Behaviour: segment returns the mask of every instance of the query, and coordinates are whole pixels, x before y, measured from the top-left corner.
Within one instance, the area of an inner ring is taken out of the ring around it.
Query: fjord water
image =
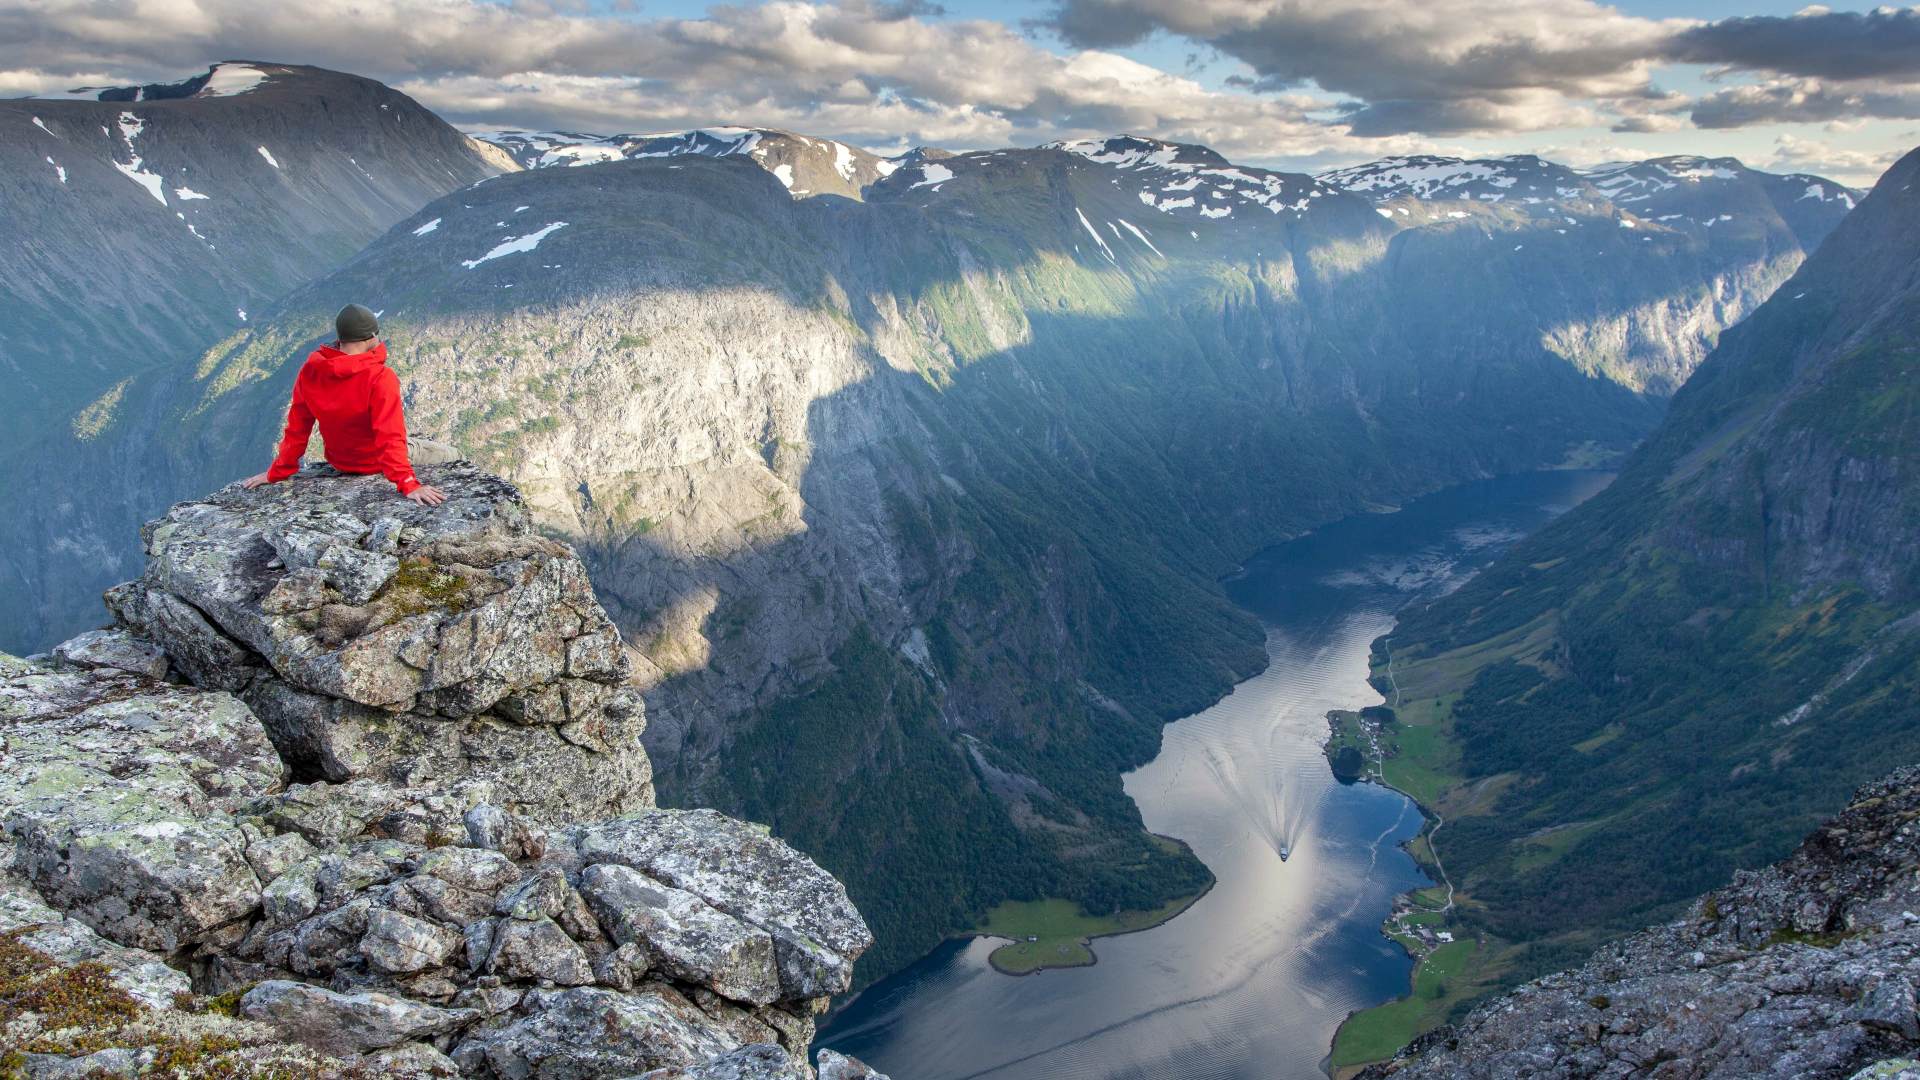
[[[1366,681],[1370,641],[1391,629],[1398,609],[1440,595],[1522,535],[1605,487],[1611,473],[1558,471],[1504,477],[1455,487],[1411,502],[1393,514],[1360,514],[1259,553],[1225,587],[1266,624],[1270,665],[1211,708],[1167,726],[1159,756],[1124,779],[1150,830],[1185,840],[1216,876],[1216,885],[1182,915],[1155,929],[1093,941],[1096,965],[1013,977],[993,971],[986,960],[1000,939],[953,940],[904,971],[866,990],[824,1029],[819,1042],[905,1080],[1301,1080],[1319,1077],[1336,1028],[1349,1011],[1384,1002],[1406,991],[1411,961],[1378,931],[1394,895],[1429,882],[1398,845],[1418,833],[1421,814],[1407,798],[1382,786],[1334,782],[1321,751],[1327,710],[1380,703]]]

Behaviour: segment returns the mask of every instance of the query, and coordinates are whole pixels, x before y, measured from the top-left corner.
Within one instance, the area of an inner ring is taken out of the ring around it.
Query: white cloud
[[[1590,0],[1063,0],[1057,23],[1074,48],[1053,49],[1001,21],[934,17],[928,4],[871,0],[782,0],[714,6],[701,18],[646,17],[580,0],[393,0],[307,0],[298,6],[230,0],[0,0],[0,93],[39,93],[75,85],[156,81],[202,70],[210,60],[249,58],[314,64],[364,74],[397,86],[458,124],[633,132],[723,123],[780,126],[884,148],[923,143],[965,148],[1127,132],[1205,143],[1239,160],[1312,168],[1385,155],[1442,151],[1435,138],[1478,140],[1538,132],[1672,133],[1693,123],[1844,123],[1855,114],[1913,115],[1899,86],[1837,87],[1780,76],[1728,87],[1695,101],[1659,90],[1651,76],[1675,46],[1752,61],[1782,29],[1763,20],[1708,33],[1723,24],[1640,18]],[[1111,47],[1156,32],[1171,32],[1231,56],[1255,76],[1223,89],[1128,58]],[[1786,29],[1826,28],[1835,41],[1858,41],[1861,23],[1807,15]]]
[[[1770,154],[1764,159],[1750,163],[1760,168],[1783,172],[1807,172],[1829,177],[1859,187],[1871,187],[1879,177],[1901,154],[1896,151],[1881,152],[1849,150],[1818,140],[1805,138],[1788,133],[1776,137]]]

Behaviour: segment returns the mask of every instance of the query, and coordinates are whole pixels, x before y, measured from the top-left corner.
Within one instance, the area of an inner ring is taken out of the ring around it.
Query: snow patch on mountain
[[[278,170],[280,166],[272,153],[265,146],[260,146],[256,148],[260,155],[269,164]]]
[[[637,159],[669,158],[682,156],[745,157],[779,179],[795,198],[822,191],[858,198],[865,186],[891,173],[898,165],[841,142],[773,129],[718,126],[679,131],[605,135],[563,131],[534,131],[514,129],[469,132],[470,137],[499,148],[525,168],[573,167]]]
[[[955,174],[950,168],[935,162],[927,162],[919,166],[923,178],[911,186],[915,188],[932,185],[937,192],[942,183],[953,178]]]
[[[477,259],[463,261],[462,265],[470,270],[483,263],[512,254],[534,251],[547,236],[560,229],[566,227],[568,223],[563,221],[550,223],[535,232],[503,241]]]
[[[205,200],[211,199],[208,195],[198,192],[188,186],[181,186],[174,189],[175,196],[182,201]]]
[[[1164,213],[1193,208],[1199,195],[1216,200],[1234,200],[1263,207],[1275,215],[1285,211],[1302,214],[1313,201],[1335,190],[1311,177],[1233,165],[1213,151],[1203,147],[1124,135],[1100,139],[1069,140],[1046,144],[1040,149],[1066,152],[1116,171],[1115,185],[1140,184],[1135,194],[1143,204]],[[1231,206],[1202,209],[1204,217],[1223,217],[1231,213]]]
[[[268,74],[251,65],[235,63],[221,63],[214,66],[205,85],[198,91],[196,96],[205,97],[235,96],[252,91],[268,79]]]
[[[440,226],[442,219],[437,217],[411,231],[413,236],[424,236],[434,231]]]
[[[1093,226],[1082,211],[1076,206],[1075,212],[1082,226],[1094,242],[1110,261],[1117,263],[1113,253],[1099,233]]]
[[[1509,195],[1527,196],[1530,203],[1551,195],[1566,199],[1584,194],[1577,177],[1565,168],[1527,154],[1491,159],[1467,159],[1430,155],[1415,155],[1389,158],[1319,174],[1318,179],[1332,186],[1382,201],[1406,197],[1425,201],[1452,198],[1499,202]]]
[[[1119,225],[1125,228],[1157,255],[1166,258],[1163,254],[1140,229],[1124,219],[1119,219]]]
[[[113,159],[114,168],[142,187],[163,206],[167,205],[163,178],[145,169],[142,156],[135,150],[135,141],[144,129],[144,122],[130,111],[122,111],[116,121],[121,137],[125,142],[131,160],[125,164]]]

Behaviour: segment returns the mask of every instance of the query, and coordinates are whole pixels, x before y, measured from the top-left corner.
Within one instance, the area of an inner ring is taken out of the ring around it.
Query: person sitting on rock
[[[360,304],[347,304],[335,318],[337,340],[310,353],[295,380],[283,438],[270,469],[241,481],[246,490],[284,480],[297,473],[316,419],[319,424],[326,461],[340,472],[356,474],[382,473],[406,499],[436,507],[448,498],[443,491],[417,480],[410,462],[407,435],[397,376],[386,364],[386,345],[379,338],[376,314]]]

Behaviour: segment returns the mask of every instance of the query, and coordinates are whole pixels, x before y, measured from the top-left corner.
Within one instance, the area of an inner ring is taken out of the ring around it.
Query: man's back
[[[439,505],[445,494],[417,480],[409,460],[408,441],[397,375],[386,366],[386,346],[378,338],[377,314],[358,304],[348,304],[335,319],[338,340],[311,353],[297,374],[278,455],[269,470],[242,482],[248,488],[287,479],[298,471],[315,422],[320,425],[327,462],[342,473],[383,473],[403,496],[428,505]]]

